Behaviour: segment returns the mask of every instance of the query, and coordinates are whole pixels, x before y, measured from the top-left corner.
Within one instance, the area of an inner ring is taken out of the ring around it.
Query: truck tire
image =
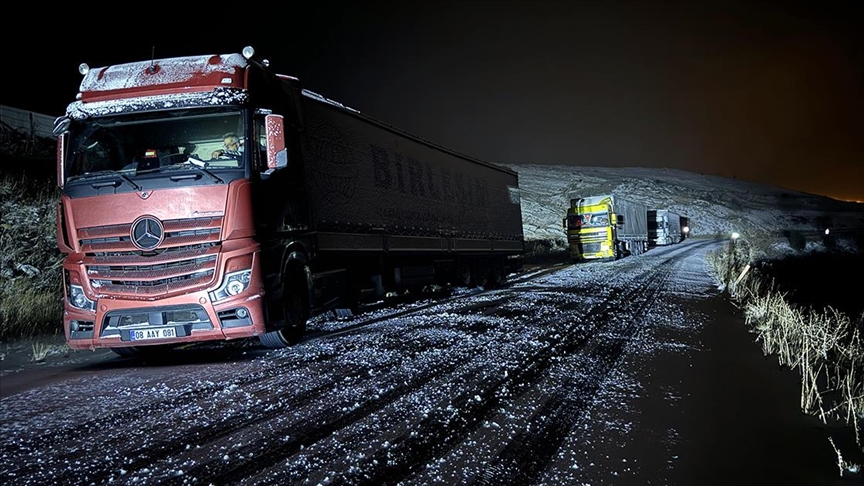
[[[283,291],[282,300],[284,319],[284,325],[280,330],[271,331],[259,336],[260,343],[267,347],[277,349],[286,347],[299,343],[306,331],[306,326],[309,316],[309,289],[306,266],[301,269],[289,269],[283,277]]]
[[[454,285],[458,287],[469,287],[471,284],[471,268],[468,263],[463,261],[459,261],[456,265],[454,273]]]
[[[110,348],[112,352],[113,352],[121,357],[126,358],[133,358],[140,357],[141,353],[139,349],[135,347],[119,347],[117,348]]]
[[[498,260],[490,262],[487,288],[496,289],[504,285],[506,279],[506,275],[503,262]]]
[[[472,266],[471,287],[481,287],[485,289],[487,287],[489,280],[489,268],[485,261],[481,260],[476,260]]]
[[[131,358],[152,359],[154,360],[167,357],[178,346],[175,344],[165,344],[159,345],[137,346],[110,348],[112,352],[123,358]]]

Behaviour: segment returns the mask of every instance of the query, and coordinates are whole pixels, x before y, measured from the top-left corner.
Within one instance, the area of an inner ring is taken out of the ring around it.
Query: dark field
[[[786,293],[789,301],[800,306],[809,306],[818,311],[830,306],[854,319],[864,313],[864,294],[862,294],[864,274],[864,255],[837,252],[787,258],[764,264],[758,267],[762,274],[773,277],[778,290]]]

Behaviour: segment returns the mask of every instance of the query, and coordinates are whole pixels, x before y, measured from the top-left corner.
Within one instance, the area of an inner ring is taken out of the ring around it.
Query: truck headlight
[[[210,292],[210,298],[211,302],[215,302],[221,300],[240,294],[248,288],[251,277],[251,269],[232,273],[226,275],[221,286],[214,291]]]
[[[72,306],[84,310],[95,311],[96,307],[96,303],[88,298],[84,293],[83,288],[78,285],[70,285],[69,301]]]

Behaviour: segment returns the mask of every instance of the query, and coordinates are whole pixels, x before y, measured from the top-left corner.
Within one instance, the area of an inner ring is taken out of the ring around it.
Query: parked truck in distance
[[[58,184],[62,191],[57,220],[57,242],[64,256],[64,331],[72,349],[110,348],[124,357],[154,351],[176,344],[257,336],[266,347],[284,347],[299,341],[311,316],[335,309],[356,309],[363,295],[373,298],[436,286],[499,286],[517,265],[524,246],[517,172],[458,153],[419,138],[301,87],[299,79],[276,73],[248,47],[240,53],[149,60],[92,69],[83,64],[79,96],[56,121]]]
[[[571,257],[573,261],[601,259],[618,259],[628,255],[638,255],[648,250],[648,236],[647,209],[645,205],[613,195],[601,195],[588,197],[571,199],[563,225],[566,232]]]
[[[682,217],[678,214],[668,210],[660,209],[652,209],[648,211],[648,221],[649,243],[649,247],[670,245],[681,242],[683,237],[681,221]]]

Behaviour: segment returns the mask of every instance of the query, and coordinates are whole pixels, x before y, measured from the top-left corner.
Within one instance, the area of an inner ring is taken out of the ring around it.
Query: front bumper
[[[95,301],[94,310],[84,310],[71,305],[68,296],[64,300],[64,328],[68,346],[73,349],[92,349],[238,339],[265,334],[264,289],[257,251],[251,254],[251,271],[248,287],[236,295],[213,302],[210,297],[229,272],[241,269],[231,268],[231,263],[221,265],[220,277],[206,287],[159,298],[142,299],[120,295],[99,297]],[[76,262],[66,262],[65,269],[83,273]],[[85,286],[90,296],[93,292],[88,283],[76,278],[72,283]],[[244,250],[237,253],[223,254],[224,260],[229,262]]]
[[[236,339],[260,335],[265,332],[265,320],[263,306],[263,293],[244,292],[236,298],[220,302],[217,306],[210,303],[207,290],[147,303],[115,299],[99,299],[95,314],[77,309],[66,303],[64,314],[64,326],[68,346],[73,349],[90,349]]]

